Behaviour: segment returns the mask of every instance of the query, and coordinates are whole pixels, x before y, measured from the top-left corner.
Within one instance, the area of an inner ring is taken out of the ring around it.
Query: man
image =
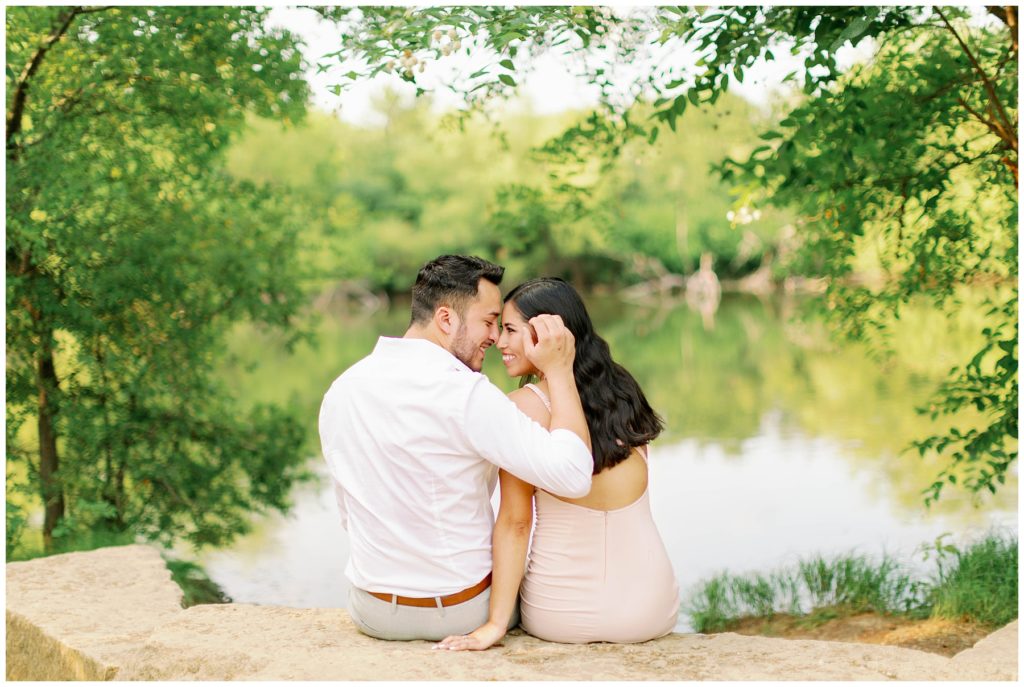
[[[449,635],[469,633],[488,618],[493,516],[490,500],[499,467],[547,491],[570,498],[588,494],[593,466],[589,434],[573,376],[574,340],[558,316],[542,315],[531,320],[537,339],[525,353],[548,380],[552,405],[550,432],[529,418],[480,372],[486,350],[498,340],[503,268],[476,257],[444,255],[422,266],[412,291],[412,321],[403,338],[381,337],[372,353],[345,371],[325,394],[319,420],[322,448],[333,478],[342,519],[350,538],[351,550],[346,575],[352,583],[348,608],[360,631],[377,638],[399,640],[440,640]]]

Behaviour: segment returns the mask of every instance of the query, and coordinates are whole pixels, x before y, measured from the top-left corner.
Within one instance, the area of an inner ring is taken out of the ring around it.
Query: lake
[[[798,317],[805,299],[727,295],[714,315],[700,314],[681,302],[642,307],[607,297],[586,299],[599,333],[609,341],[614,357],[634,374],[668,428],[651,449],[650,488],[653,513],[671,557],[684,599],[703,580],[718,572],[765,572],[813,554],[892,554],[923,575],[931,572],[921,547],[948,532],[947,542],[964,543],[993,528],[1017,532],[1017,466],[999,493],[974,498],[950,485],[932,509],[924,508],[922,492],[942,467],[936,457],[903,450],[939,427],[913,409],[925,403],[947,369],[972,354],[981,327],[980,307],[952,321],[924,307],[910,308],[889,333],[895,353],[886,357],[873,356],[865,345],[833,342],[822,325]],[[199,552],[200,563],[236,602],[305,607],[345,607],[348,585],[343,573],[348,549],[319,450],[316,425],[320,397],[339,373],[371,350],[378,335],[401,335],[408,322],[408,303],[395,303],[389,310],[370,315],[324,314],[316,327],[319,343],[285,350],[278,335],[245,327],[233,332],[224,373],[243,399],[295,404],[308,420],[308,454],[320,481],[296,486],[292,512],[258,517],[253,532],[226,548]],[[517,386],[505,374],[496,349],[490,350],[483,371],[505,391]],[[676,629],[689,630],[685,617]]]

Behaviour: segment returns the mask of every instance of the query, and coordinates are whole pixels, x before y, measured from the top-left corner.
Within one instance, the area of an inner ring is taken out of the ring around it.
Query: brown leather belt
[[[488,573],[480,582],[466,589],[447,596],[440,597],[441,606],[448,607],[459,604],[474,598],[490,586],[492,574]],[[433,608],[437,607],[437,597],[418,598],[401,596],[378,592],[366,592],[383,601],[390,603],[394,600],[398,605]]]

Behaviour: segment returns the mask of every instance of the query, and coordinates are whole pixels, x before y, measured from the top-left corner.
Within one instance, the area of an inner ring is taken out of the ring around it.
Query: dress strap
[[[529,384],[524,385],[524,388],[528,388],[536,394],[542,401],[549,412],[551,411],[551,405],[550,401],[546,395],[539,387],[532,383],[527,383]]]

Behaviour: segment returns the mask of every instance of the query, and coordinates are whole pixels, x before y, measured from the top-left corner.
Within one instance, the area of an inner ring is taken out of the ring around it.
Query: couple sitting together
[[[345,575],[350,579],[349,609],[356,626],[368,636],[392,640],[441,640],[436,648],[486,650],[520,622],[525,631],[544,640],[569,643],[646,641],[672,632],[678,612],[678,586],[667,553],[652,518],[648,494],[647,445],[663,427],[632,375],[612,360],[607,343],[597,335],[579,294],[561,279],[543,278],[526,281],[501,298],[503,268],[476,257],[444,255],[423,266],[412,290],[412,321],[403,338],[380,337],[373,351],[338,377],[325,395],[319,417],[320,437],[351,548]],[[496,343],[509,375],[538,380],[506,395],[480,373],[486,350]],[[489,498],[500,479],[500,507],[496,522]]]

